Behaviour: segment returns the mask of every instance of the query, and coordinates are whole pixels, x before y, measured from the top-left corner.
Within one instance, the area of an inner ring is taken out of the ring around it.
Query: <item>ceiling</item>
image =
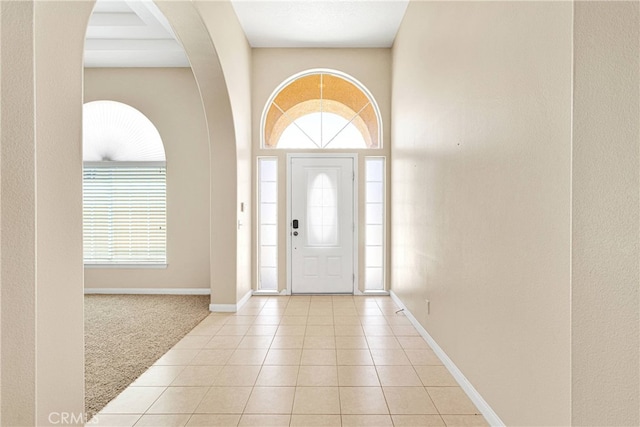
[[[338,48],[356,48],[391,47],[408,5],[408,0],[255,0],[233,0],[232,4],[251,47],[274,48],[315,47]]]
[[[189,62],[183,48],[177,40],[166,19],[154,3],[149,0],[111,1],[106,0],[97,0],[95,7],[88,26],[85,44],[85,67],[190,67]]]
[[[410,0],[231,0],[234,10],[251,46],[258,48],[293,48],[297,47],[358,48],[391,47]],[[189,67],[188,58],[166,19],[152,0],[98,0],[88,26],[85,47],[85,67]]]

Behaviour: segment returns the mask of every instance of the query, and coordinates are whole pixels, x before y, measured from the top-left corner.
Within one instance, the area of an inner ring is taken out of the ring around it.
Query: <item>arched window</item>
[[[311,70],[294,76],[282,83],[269,100],[262,117],[262,148],[307,149],[323,149],[346,148],[355,149],[382,148],[381,140],[382,126],[378,106],[369,91],[355,79],[339,72],[328,70]]]
[[[159,132],[148,118],[138,110],[128,105],[113,101],[95,101],[84,104],[83,111],[83,233],[84,259],[85,265],[151,265],[166,264],[166,159],[163,145]]]

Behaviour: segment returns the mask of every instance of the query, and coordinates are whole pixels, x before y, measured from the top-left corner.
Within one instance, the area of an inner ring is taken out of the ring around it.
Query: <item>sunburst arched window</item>
[[[85,265],[117,265],[154,266],[166,264],[166,166],[164,146],[158,130],[145,115],[133,107],[114,101],[95,101],[84,104],[83,111],[83,241]]]
[[[268,101],[262,120],[262,148],[307,149],[322,149],[345,148],[358,149],[381,148],[381,136],[382,126],[378,106],[369,91],[360,83],[351,77],[336,71],[326,70],[312,70],[294,76],[283,83],[274,93]]]

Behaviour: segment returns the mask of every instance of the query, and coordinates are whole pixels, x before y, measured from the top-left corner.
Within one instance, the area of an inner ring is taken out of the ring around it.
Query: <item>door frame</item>
[[[353,273],[354,277],[353,282],[352,294],[355,295],[358,288],[359,278],[359,260],[358,256],[359,238],[358,234],[359,224],[358,202],[359,198],[358,187],[359,189],[358,158],[358,153],[288,153],[286,157],[286,226],[287,233],[286,246],[286,271],[287,273],[285,295],[292,295],[292,233],[291,224],[292,220],[291,215],[291,193],[292,189],[291,176],[291,161],[295,158],[351,158],[353,162],[353,168],[354,178],[352,182],[353,188],[353,199],[352,203],[354,227],[353,232]]]

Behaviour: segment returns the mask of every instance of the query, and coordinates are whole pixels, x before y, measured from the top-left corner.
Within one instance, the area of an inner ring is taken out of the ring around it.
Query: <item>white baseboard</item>
[[[397,295],[392,291],[390,291],[390,296],[399,307],[403,309],[405,314],[420,334],[427,342],[434,352],[456,380],[461,387],[476,406],[491,426],[504,427],[504,423],[468,380],[444,351],[417,320],[407,308]]]
[[[210,288],[84,288],[84,294],[130,294],[153,295],[210,295]]]
[[[389,291],[379,290],[365,290],[365,291],[361,293],[361,295],[368,296],[388,296],[390,295]]]
[[[232,313],[237,311],[237,307],[236,304],[210,304],[209,307],[210,312],[230,312]]]
[[[251,293],[255,296],[278,296],[281,294],[276,290],[256,290]]]
[[[252,291],[250,290],[235,304],[210,304],[208,309],[212,312],[236,312],[250,299],[252,295]]]
[[[250,299],[252,295],[252,291],[250,289],[237,303],[236,305],[238,310]]]

